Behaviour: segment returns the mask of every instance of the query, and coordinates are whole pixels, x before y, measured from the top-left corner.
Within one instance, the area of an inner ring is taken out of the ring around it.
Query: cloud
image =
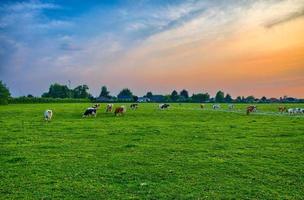
[[[24,91],[39,95],[53,82],[64,82],[71,79],[73,84],[87,83],[92,89],[93,93],[97,94],[101,84],[106,84],[116,92],[123,86],[134,88],[138,92],[144,92],[145,88],[165,88],[169,89],[182,84],[191,89],[197,89],[201,79],[199,71],[210,77],[214,75],[217,68],[241,57],[246,58],[246,54],[255,53],[259,51],[269,51],[283,46],[279,43],[275,45],[269,45],[268,40],[260,40],[260,36],[270,34],[262,27],[273,19],[281,19],[298,11],[302,2],[297,0],[275,1],[193,1],[188,1],[143,1],[138,4],[125,3],[123,6],[105,7],[98,5],[81,13],[76,12],[69,16],[65,15],[66,6],[37,1],[33,1],[8,4],[1,6],[0,23],[0,56],[4,58],[0,62],[1,79],[5,79],[9,85],[16,85]],[[206,87],[216,88],[216,83],[206,77]],[[225,80],[233,81],[226,67],[219,69],[225,72]],[[244,72],[240,66],[239,71]]]
[[[294,12],[292,12],[288,14],[287,15],[280,18],[277,18],[266,23],[265,26],[267,28],[271,28],[278,25],[294,20],[300,17],[303,17],[304,15],[304,9]]]

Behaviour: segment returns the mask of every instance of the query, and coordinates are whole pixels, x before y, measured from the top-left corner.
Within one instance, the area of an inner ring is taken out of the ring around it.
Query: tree
[[[246,102],[251,103],[253,103],[255,101],[255,97],[251,95],[251,96],[246,97]]]
[[[154,96],[153,95],[152,92],[147,92],[147,94],[145,96],[150,99]]]
[[[232,102],[232,98],[230,94],[227,94],[225,97],[225,102],[230,103]]]
[[[133,96],[133,101],[136,102],[138,101],[138,96],[133,95],[135,96]]]
[[[28,98],[32,98],[35,97],[31,94],[28,94],[27,96]]]
[[[132,99],[133,97],[133,93],[129,90],[131,89],[125,88],[123,89],[122,89],[118,95],[118,98],[128,98]]]
[[[216,94],[215,99],[216,102],[220,103],[224,102],[224,92],[220,91],[219,90]]]
[[[89,98],[90,96],[89,92],[88,94],[89,87],[86,85],[81,85],[77,86],[77,87],[73,89],[72,94],[73,92],[73,98]]]
[[[242,102],[242,100],[241,96],[238,96],[236,99],[237,104],[238,103]]]
[[[189,97],[188,91],[184,89],[180,92],[180,96],[184,97],[186,99],[190,98]]]
[[[191,98],[193,102],[206,102],[210,99],[210,95],[207,93],[200,93],[196,94],[193,94]]]
[[[9,90],[5,84],[0,80],[0,104],[8,104],[8,100],[10,96],[10,94]]]
[[[42,97],[46,97],[59,98],[71,98],[72,96],[72,91],[65,85],[61,85],[57,83],[51,85],[48,92],[47,93],[43,93]]]
[[[178,97],[179,98],[178,94],[176,90],[175,90],[171,93],[170,97],[172,101],[177,101]]]
[[[267,102],[267,99],[264,95],[261,99],[262,102]]]
[[[103,97],[108,98],[110,97],[109,93],[110,93],[107,88],[106,86],[102,86],[100,95],[99,96],[99,97]]]

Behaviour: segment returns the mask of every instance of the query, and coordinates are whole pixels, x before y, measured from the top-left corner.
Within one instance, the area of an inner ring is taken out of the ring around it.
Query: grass
[[[212,105],[207,105],[207,110],[199,110],[199,104],[173,104],[169,110],[158,110],[156,104],[140,104],[137,111],[127,110],[125,116],[117,117],[104,111],[105,105],[103,105],[96,118],[82,118],[81,114],[89,104],[35,104],[0,106],[0,199],[173,199],[301,199],[304,195],[304,117],[272,114],[277,111],[278,104],[258,105],[259,110],[268,114],[254,114],[246,117],[244,109],[245,105],[236,105],[243,112],[223,112],[210,110]],[[42,118],[44,109],[52,109],[54,113],[53,120],[47,124]],[[292,107],[303,107],[303,105],[292,105]]]

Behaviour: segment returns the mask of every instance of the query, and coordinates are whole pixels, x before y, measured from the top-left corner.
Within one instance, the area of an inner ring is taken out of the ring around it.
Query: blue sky
[[[249,55],[255,55],[258,61],[262,56],[257,53],[270,54],[279,53],[283,50],[300,48],[292,38],[286,44],[276,47],[275,51],[271,47],[276,41],[266,46],[262,44],[257,46],[258,51],[252,51],[253,44],[245,43],[247,37],[253,37],[256,45],[264,39],[258,34],[265,35],[265,39],[270,35],[280,37],[280,29],[287,31],[286,24],[294,27],[293,20],[302,25],[302,20],[304,4],[304,0],[268,1],[239,0],[217,1],[212,0],[200,1],[191,0],[187,1],[136,0],[88,1],[77,0],[73,1],[55,0],[46,1],[40,0],[31,1],[1,1],[0,8],[0,77],[9,87],[14,96],[30,94],[39,95],[48,90],[50,84],[56,82],[66,84],[71,79],[73,88],[79,84],[88,84],[93,94],[97,95],[102,85],[107,85],[113,94],[117,94],[121,88],[130,87],[137,94],[141,95],[150,90],[156,93],[168,93],[174,89],[181,89],[186,88],[193,92],[207,91],[213,94],[219,89],[230,91],[234,95],[262,95],[266,88],[272,91],[274,96],[293,95],[302,88],[303,78],[294,74],[303,74],[303,63],[297,60],[297,66],[291,65],[279,67],[287,70],[289,75],[283,76],[278,72],[276,77],[250,77],[248,82],[240,77],[224,72],[228,69],[233,69],[234,60],[241,61]],[[244,46],[230,49],[229,43],[236,41]],[[243,68],[245,74],[250,72],[251,66],[247,62]],[[287,36],[299,35],[303,31],[292,28],[294,32]],[[217,78],[209,78],[215,73],[222,74]],[[206,75],[204,79],[200,78],[199,73]],[[223,63],[233,63],[225,68]],[[257,90],[252,90],[253,85],[257,86]],[[254,36],[248,33],[257,33]]]

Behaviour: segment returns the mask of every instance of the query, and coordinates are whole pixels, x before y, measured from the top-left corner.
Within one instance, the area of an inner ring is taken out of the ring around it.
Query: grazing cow
[[[96,117],[97,113],[97,111],[100,105],[98,104],[96,104],[91,107],[87,108],[83,115],[83,117],[93,116]]]
[[[288,112],[291,116],[291,114],[304,114],[304,109],[302,108],[290,108],[289,110],[288,108]]]
[[[44,113],[44,117],[46,121],[50,121],[52,118],[53,113],[52,110],[46,110]]]
[[[220,109],[220,105],[218,104],[213,104],[212,108],[215,110]]]
[[[200,107],[202,109],[204,109],[204,104],[201,104]]]
[[[94,108],[98,109],[100,106],[100,104],[95,104],[91,107]]]
[[[121,107],[117,107],[114,112],[115,116],[119,115],[117,114],[123,115],[126,111],[126,107],[124,106],[119,106]]]
[[[136,103],[132,104],[131,103],[130,107],[132,110],[136,110],[138,108],[138,104]]]
[[[257,108],[256,106],[250,105],[252,106],[248,106],[246,110],[247,115],[248,115],[252,112],[256,112]]]
[[[162,110],[169,108],[170,105],[165,103],[166,104],[159,104],[159,108]]]
[[[106,112],[112,112],[113,106],[115,105],[111,104],[107,104],[106,108]]]
[[[233,110],[234,108],[234,104],[228,104],[228,108],[229,110]]]
[[[279,106],[281,107],[278,107],[278,109],[280,113],[287,112],[287,107],[283,106]]]

